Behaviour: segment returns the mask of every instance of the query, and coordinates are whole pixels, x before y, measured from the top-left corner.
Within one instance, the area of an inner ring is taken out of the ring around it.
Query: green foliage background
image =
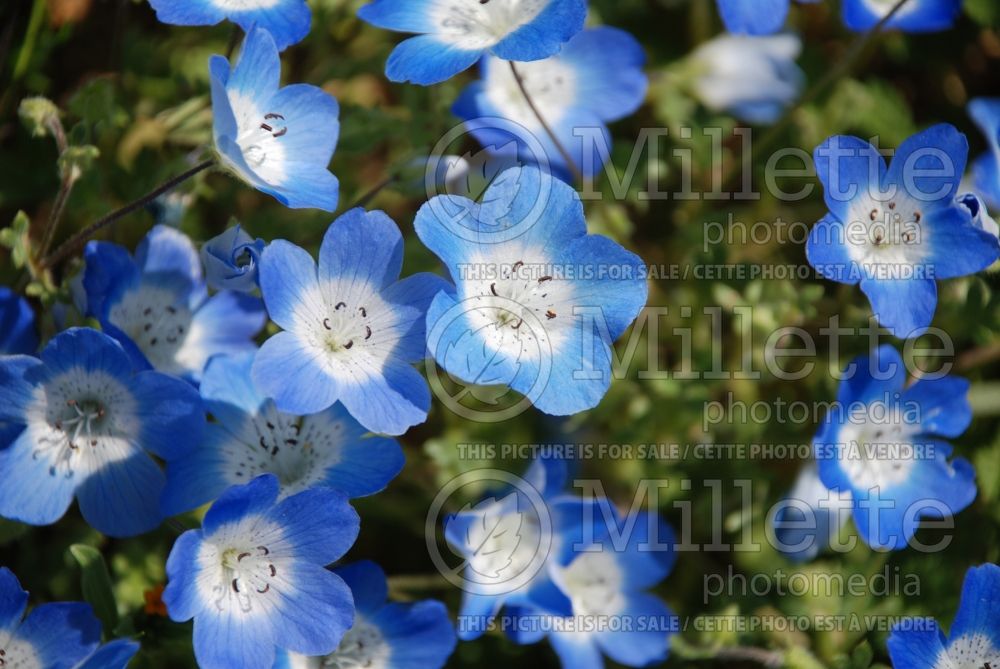
[[[60,107],[71,145],[96,147],[99,155],[83,173],[68,204],[60,239],[181,171],[212,141],[206,59],[228,47],[230,27],[184,28],[159,24],[147,4],[128,0],[7,0],[0,13],[0,221],[24,211],[36,240],[60,184],[52,138],[33,137],[17,118],[18,103],[28,95],[45,95]],[[643,380],[637,374],[648,356],[644,338],[634,361],[597,409],[563,421],[531,412],[499,425],[468,422],[436,403],[428,422],[403,437],[408,466],[385,493],[357,502],[364,523],[350,559],[373,558],[386,568],[398,598],[438,597],[457,612],[459,593],[436,577],[424,544],[424,514],[438,486],[466,469],[495,465],[519,472],[526,462],[461,460],[457,443],[810,443],[814,425],[740,422],[702,432],[705,402],[732,394],[735,401],[831,401],[837,382],[827,373],[869,347],[864,337],[846,339],[836,360],[823,345],[815,354],[816,371],[800,381],[747,380]],[[1000,282],[997,273],[944,282],[935,321],[956,343],[961,373],[973,380],[974,424],[954,445],[978,467],[980,494],[973,507],[957,516],[954,542],[945,552],[877,554],[864,547],[797,568],[804,572],[918,575],[919,597],[731,596],[703,602],[703,577],[732,570],[749,575],[796,569],[773,552],[685,554],[657,592],[681,615],[840,615],[849,613],[932,615],[950,623],[966,567],[1000,557]],[[641,127],[667,127],[671,134],[658,162],[640,161],[640,171],[624,201],[613,199],[606,179],[601,185],[608,197],[586,205],[590,230],[612,236],[654,265],[805,264],[803,244],[749,242],[702,247],[704,222],[815,221],[825,212],[819,188],[805,201],[786,204],[766,194],[758,201],[643,201],[639,196],[650,168],[663,189],[678,190],[681,171],[671,149],[693,148],[695,184],[709,180],[711,154],[701,128],[723,127],[728,138],[735,120],[708,112],[690,97],[685,54],[721,29],[710,0],[591,0],[590,22],[619,26],[637,36],[647,50],[652,84],[647,104],[635,116],[614,125],[614,167],[621,175]],[[810,150],[830,134],[878,135],[883,146],[895,146],[920,127],[947,120],[967,132],[975,156],[985,145],[963,110],[970,97],[1000,94],[1000,6],[993,0],[967,0],[966,15],[954,30],[929,36],[886,35],[865,53],[857,68],[818,98],[795,112],[777,144]],[[342,207],[430,148],[456,121],[448,109],[472,73],[431,88],[392,85],[383,77],[383,65],[398,37],[357,21],[358,0],[313,0],[313,33],[283,55],[284,80],[321,85],[341,101],[341,136],[331,170],[340,178]],[[89,597],[112,635],[136,634],[144,647],[133,667],[193,667],[189,625],[176,625],[144,605],[144,595],[164,580],[164,560],[177,533],[167,526],[142,538],[120,541],[98,536],[73,511],[55,526],[34,529],[0,523],[0,562],[13,569],[36,602]],[[674,327],[694,326],[692,368],[707,371],[720,350],[727,369],[739,369],[741,325],[732,308],[753,304],[754,368],[764,371],[763,342],[779,326],[798,326],[815,335],[837,313],[846,328],[866,325],[870,308],[858,290],[818,280],[695,280],[653,281],[649,305],[670,307],[651,349],[658,369],[678,369],[683,352]],[[676,528],[682,524],[674,500],[693,502],[692,541],[708,544],[712,530],[711,493],[703,484],[681,492],[679,480],[722,479],[724,536],[734,542],[747,522],[761,535],[766,510],[789,489],[801,461],[658,460],[584,461],[578,474],[601,479],[614,500],[628,505],[640,478],[661,478],[671,483],[660,509]],[[883,632],[698,633],[691,627],[666,665],[742,666],[721,648],[752,646],[777,651],[776,659],[791,667],[863,667],[886,660]],[[318,211],[291,211],[225,175],[202,175],[180,191],[193,197],[179,225],[197,241],[216,235],[235,217],[256,237],[289,239],[315,249],[332,216]],[[800,62],[813,83],[842,58],[854,37],[841,26],[836,1],[792,10],[806,48]],[[450,667],[557,666],[548,646],[516,647],[497,634],[459,646]],[[413,236],[412,221],[423,196],[392,185],[372,201],[398,221],[408,240],[405,273],[437,269],[436,261]],[[153,222],[143,211],[106,230],[105,237],[133,248]],[[22,279],[13,257],[0,251],[0,283],[13,286]],[[696,316],[711,305],[724,308],[721,337],[713,339],[710,320]],[[732,480],[753,479],[753,507],[744,509]],[[43,317],[46,338],[54,333],[53,308]],[[944,360],[923,354],[921,365],[932,370]],[[760,179],[765,160],[757,158],[753,168]],[[78,268],[72,262],[58,279],[66,279]],[[689,306],[696,317],[681,318],[681,306]],[[676,131],[691,126],[691,141]]]

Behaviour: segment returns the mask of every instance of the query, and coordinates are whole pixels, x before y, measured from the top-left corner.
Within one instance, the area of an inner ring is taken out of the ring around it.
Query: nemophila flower
[[[800,562],[811,560],[830,544],[850,517],[853,509],[853,501],[849,491],[832,491],[825,486],[820,478],[817,463],[811,462],[802,468],[791,491],[774,509],[771,523],[777,550],[793,561]]]
[[[0,516],[34,525],[48,525],[62,518],[75,495],[84,518],[94,529],[111,536],[132,536],[154,529],[162,520],[158,501],[165,477],[150,455],[169,461],[183,456],[197,446],[205,421],[201,400],[189,383],[155,372],[134,373],[129,357],[114,339],[89,328],[73,328],[54,337],[42,351],[40,360],[29,356],[0,357],[0,419],[23,428],[13,442],[0,450],[0,469],[5,483],[0,487]]]
[[[297,83],[279,89],[280,61],[274,39],[265,29],[255,28],[248,33],[234,69],[223,56],[213,55],[209,63],[214,124],[215,146],[224,165],[255,188],[272,196],[290,208],[315,208],[333,212],[338,203],[339,181],[328,169],[339,135],[339,106],[335,99],[318,87]]]
[[[441,82],[469,68],[487,53],[506,60],[531,61],[543,59],[558,52],[564,43],[583,28],[587,10],[585,0],[427,0],[374,0],[359,9],[358,16],[373,25],[391,30],[419,34],[397,46],[390,56],[386,68],[386,76],[393,81],[429,85]]]
[[[532,166],[505,170],[484,194],[481,205],[459,196],[438,196],[423,206],[416,216],[415,229],[422,242],[442,260],[457,285],[436,295],[427,315],[428,349],[448,373],[468,383],[511,386],[545,413],[567,416],[596,406],[610,387],[611,346],[641,311],[647,296],[642,260],[605,236],[587,235],[582,203],[573,188]]]
[[[610,156],[610,133],[605,124],[632,114],[644,102],[648,81],[643,71],[645,55],[640,44],[627,32],[609,27],[583,30],[570,40],[561,52],[544,60],[516,64],[517,71],[534,104],[577,166],[587,177],[595,174]],[[486,147],[502,148],[514,142],[525,160],[551,169],[568,179],[571,170],[526,100],[507,61],[497,57],[486,57],[481,64],[482,79],[468,86],[453,106],[453,113],[470,123],[471,133]],[[480,119],[505,118],[509,125]],[[539,150],[543,155],[532,155]]]
[[[313,488],[279,500],[279,481],[269,473],[243,485],[230,487],[207,511],[201,529],[187,531],[177,539],[168,558],[166,568],[168,582],[162,597],[171,618],[178,623],[194,618],[194,651],[201,669],[270,669],[276,659],[276,647],[308,655],[326,655],[336,650],[355,613],[351,593],[341,578],[323,567],[341,557],[355,541],[359,530],[359,519],[342,494],[329,488]]]
[[[1000,608],[1000,567],[988,563],[968,570],[965,577],[958,611],[950,631],[950,636],[946,636],[935,621],[924,619],[904,619],[895,624],[887,642],[889,652],[894,669],[982,669],[1000,666],[1000,617],[996,616]]]
[[[718,0],[719,11],[728,31],[735,33],[745,33],[753,35],[765,35],[775,33],[782,29],[789,13],[791,0]],[[819,0],[799,0],[803,2],[816,2]]]
[[[712,111],[729,113],[746,122],[765,124],[774,123],[799,96],[805,81],[805,75],[794,62],[802,50],[799,36],[789,34],[758,37],[742,35],[722,35],[698,47],[689,57],[693,68],[692,86],[694,95]]]
[[[101,638],[101,625],[88,604],[80,602],[62,602],[37,605],[24,617],[29,594],[22,589],[17,577],[7,567],[0,567],[0,662],[0,666],[16,669],[71,669],[97,647]]]
[[[942,31],[952,27],[961,12],[962,0],[908,0],[890,21],[886,24],[886,28],[916,33]],[[899,0],[843,0],[843,18],[846,25],[852,30],[863,31],[871,29],[889,13]]]
[[[322,669],[326,667],[385,669],[441,669],[456,646],[456,636],[445,606],[434,599],[402,604],[387,602],[388,591],[385,574],[379,566],[369,561],[362,561],[333,570],[350,586],[356,609],[354,623],[344,636],[338,648],[327,656],[311,657],[280,651],[273,669]]]
[[[284,330],[264,342],[253,366],[253,379],[265,395],[274,398],[278,410],[299,415],[319,413],[339,401],[364,428],[377,433],[401,434],[411,426],[425,421],[431,398],[427,383],[410,364],[425,357],[424,317],[432,297],[447,285],[441,278],[424,272],[399,280],[403,256],[403,239],[396,224],[383,213],[352,209],[336,220],[328,229],[321,246],[318,265],[306,251],[284,240],[273,241],[266,249],[260,263],[260,285],[271,319]]]
[[[906,368],[901,357],[894,347],[883,344],[872,357],[860,356],[849,366],[839,390],[837,400],[813,441],[821,481],[830,491],[850,492],[854,508],[853,517],[859,534],[869,546],[883,550],[904,548],[914,535],[922,518],[950,517],[970,505],[977,493],[973,466],[962,457],[951,459],[952,447],[942,439],[961,436],[971,421],[972,413],[967,397],[969,382],[956,376],[919,380],[905,388]]]
[[[140,646],[137,642],[126,639],[117,639],[100,647],[78,664],[74,665],[73,669],[124,669],[139,650]]]
[[[856,137],[833,136],[814,151],[817,171],[824,188],[829,213],[812,229],[806,249],[809,262],[823,277],[843,283],[859,284],[869,299],[879,323],[899,338],[917,337],[931,324],[937,301],[936,280],[964,276],[989,267],[1000,255],[1000,246],[996,237],[977,227],[968,208],[956,200],[956,193],[966,162],[968,146],[965,136],[949,125],[937,125],[910,138],[900,146],[888,168],[877,149]]]
[[[229,0],[149,0],[160,21],[174,25],[197,26],[215,25],[224,20],[232,21],[249,33],[254,26],[269,31],[279,51],[304,39],[310,30],[311,13],[306,0],[240,0],[236,2]]]
[[[201,258],[205,268],[205,274],[208,285],[216,290],[230,290],[249,293],[254,291],[258,284],[258,265],[260,256],[266,245],[263,239],[254,239],[241,229],[240,225],[236,224],[214,238],[204,243],[201,249]]]
[[[1000,213],[1000,98],[979,98],[971,101],[968,107],[969,113],[981,129],[987,139],[988,151],[972,162],[972,181],[977,195],[981,196],[996,213]]]
[[[5,286],[0,286],[0,355],[9,354],[30,354],[35,352],[38,346],[38,335],[36,329],[34,312],[27,300]]]
[[[168,463],[167,485],[162,498],[164,514],[171,516],[192,509],[217,498],[230,485],[245,483],[262,473],[273,473],[279,478],[282,497],[319,485],[332,487],[351,497],[370,495],[383,489],[403,468],[404,454],[396,440],[369,435],[339,403],[317,414],[301,416],[280,412],[271,400],[262,396],[251,381],[252,353],[238,356],[217,356],[208,363],[199,391],[213,420],[206,428],[205,437],[195,452],[185,458]]]
[[[151,368],[197,382],[208,359],[215,354],[256,350],[254,338],[267,320],[261,299],[229,291],[222,291],[208,297],[198,253],[188,237],[172,228],[156,225],[138,246],[133,258],[123,246],[106,242],[89,242],[85,251],[86,267],[83,280],[88,313],[100,320],[103,329],[123,345],[137,368]]]
[[[527,608],[517,612],[516,628],[538,631],[523,637],[522,641],[534,642],[547,635],[564,669],[603,669],[605,655],[622,666],[641,667],[663,662],[667,658],[671,636],[678,628],[676,617],[662,600],[647,592],[665,578],[672,569],[676,556],[672,529],[657,514],[637,513],[629,519],[620,519],[608,500],[597,500],[601,518],[596,543],[586,549],[580,548],[569,562],[555,570],[555,582],[572,602],[572,615],[561,618]]]

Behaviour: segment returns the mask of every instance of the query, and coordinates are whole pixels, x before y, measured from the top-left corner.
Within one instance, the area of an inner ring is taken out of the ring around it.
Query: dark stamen
[[[551,276],[542,276],[538,281],[539,284],[543,283],[547,281],[550,281],[554,278]]]
[[[238,593],[240,592],[238,586],[238,580],[239,579],[235,578],[231,581],[231,586],[234,592]]]

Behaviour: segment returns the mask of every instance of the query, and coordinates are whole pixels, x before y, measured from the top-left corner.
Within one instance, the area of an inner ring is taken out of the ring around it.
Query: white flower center
[[[461,49],[470,50],[488,49],[522,26],[534,20],[548,4],[548,0],[438,0],[431,11],[432,22],[440,28],[439,34],[443,39]]]
[[[982,634],[968,634],[952,641],[944,652],[938,657],[932,669],[982,669],[986,668],[997,669],[1000,665],[1000,649],[996,648],[988,637]]]
[[[620,611],[624,604],[624,599],[621,594],[623,579],[623,575],[613,555],[607,552],[593,552],[580,554],[571,564],[560,572],[559,579],[561,587],[571,600],[574,616],[601,615],[612,615]]]
[[[929,254],[928,226],[923,225],[923,205],[910,197],[902,196],[884,203],[871,197],[860,197],[850,210],[850,220],[846,222],[846,243],[851,259],[860,265],[878,273],[879,278],[912,278],[911,274],[904,273],[894,277],[893,271],[907,272],[907,268],[921,264]]]
[[[32,645],[25,642],[17,638],[10,638],[0,649],[0,669],[44,669],[42,662]]]
[[[198,580],[203,601],[211,602],[219,612],[250,614],[266,613],[274,608],[281,597],[282,586],[286,584],[285,563],[288,557],[276,554],[275,539],[280,537],[280,530],[258,517],[245,518],[238,522],[222,528],[202,543],[198,558],[204,576]]]
[[[193,314],[186,304],[182,302],[177,292],[144,283],[134,290],[128,292],[110,309],[109,321],[124,332],[136,345],[155,369],[170,373],[179,373],[183,371],[178,357],[191,331]]]
[[[321,667],[333,669],[387,669],[391,652],[391,648],[386,642],[379,628],[357,616],[354,625],[345,634],[337,650],[333,653],[323,658],[320,664]]]
[[[227,91],[237,125],[236,143],[239,147],[247,164],[259,178],[271,185],[279,185],[284,182],[286,175],[286,151],[283,138],[290,132],[289,122],[279,110],[261,109],[257,107],[255,100],[245,97],[234,91]]]
[[[919,424],[908,423],[899,408],[889,407],[883,402],[875,402],[865,407],[858,407],[852,410],[847,422],[841,429],[839,438],[844,450],[842,454],[841,465],[848,477],[858,489],[868,490],[877,487],[884,490],[907,480],[918,456],[912,440],[920,430]]]
[[[540,61],[520,62],[514,64],[525,88],[545,121],[551,125],[559,122],[577,98],[576,70],[562,62],[557,55]],[[531,130],[540,129],[540,122],[525,99],[508,62],[491,57],[485,84],[487,96],[492,104],[500,110],[505,118]]]

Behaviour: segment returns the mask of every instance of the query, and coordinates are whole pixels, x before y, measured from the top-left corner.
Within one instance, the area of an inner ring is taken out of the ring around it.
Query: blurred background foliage
[[[500,424],[470,422],[436,402],[428,422],[404,436],[407,468],[385,493],[356,502],[363,519],[361,536],[349,559],[375,558],[391,576],[396,597],[441,597],[456,612],[460,594],[436,576],[424,543],[424,515],[439,485],[471,467],[495,466],[520,472],[526,461],[462,459],[457,445],[520,443],[809,444],[816,425],[732,420],[703,431],[705,403],[712,400],[829,402],[838,382],[828,373],[869,348],[867,337],[844,337],[836,359],[818,331],[837,313],[843,327],[865,327],[870,310],[860,291],[815,279],[696,278],[653,280],[649,305],[669,308],[652,343],[648,326],[638,331],[634,357],[599,408],[566,420],[555,420],[532,411]],[[87,155],[67,207],[59,239],[145,192],[195,162],[212,140],[206,62],[211,53],[225,53],[232,28],[182,28],[159,24],[147,3],[131,0],[5,0],[0,9],[0,221],[6,224],[21,210],[21,231],[5,232],[8,243],[29,225],[37,239],[60,185],[56,147],[51,137],[34,137],[17,119],[18,104],[27,96],[44,95],[60,107],[68,142]],[[988,274],[943,283],[935,324],[951,334],[960,372],[973,380],[974,424],[954,445],[978,467],[980,494],[974,506],[957,517],[953,543],[945,552],[877,554],[864,547],[797,568],[772,551],[683,553],[674,572],[657,591],[683,619],[706,615],[933,615],[949,624],[967,566],[1000,558],[1000,277]],[[815,179],[796,179],[789,190],[815,182],[811,198],[785,203],[765,193],[752,201],[647,201],[638,196],[650,177],[664,190],[679,191],[683,174],[673,150],[693,150],[693,184],[711,183],[713,164],[705,128],[722,127],[727,162],[740,159],[733,118],[705,111],[687,92],[683,59],[694,47],[722,30],[710,0],[591,0],[590,22],[616,25],[634,34],[648,50],[651,85],[648,102],[636,115],[614,125],[613,168],[622,178],[636,138],[643,127],[666,127],[670,133],[655,162],[643,156],[625,199],[615,200],[607,178],[598,183],[606,197],[586,205],[591,231],[610,235],[657,267],[805,265],[804,244],[776,239],[705,245],[705,223],[814,222],[826,211]],[[970,97],[1000,94],[1000,2],[969,0],[957,28],[935,35],[886,34],[864,53],[857,67],[816,99],[793,113],[774,145],[809,151],[830,134],[877,136],[889,148],[930,123],[949,121],[967,133],[975,156],[985,145],[964,111]],[[472,73],[430,88],[389,84],[383,65],[398,37],[355,19],[360,0],[312,0],[313,31],[283,55],[283,80],[321,85],[341,103],[341,132],[331,170],[340,178],[342,209],[420,156],[457,122],[448,109]],[[112,586],[114,598],[99,605],[110,634],[138,634],[144,649],[133,667],[193,667],[189,626],[170,623],[158,599],[166,555],[177,532],[168,527],[135,540],[109,540],[88,529],[74,510],[56,526],[30,529],[0,522],[0,562],[14,569],[35,601],[99,597]],[[694,543],[709,544],[717,521],[707,480],[722,480],[722,536],[735,544],[748,524],[761,541],[767,510],[788,490],[802,464],[800,460],[651,459],[581,461],[577,474],[602,480],[610,496],[627,506],[643,477],[669,481],[660,509],[676,528],[684,524]],[[179,226],[196,240],[208,239],[237,218],[255,237],[286,238],[315,249],[332,217],[324,212],[290,210],[221,173],[202,174],[154,210],[136,213],[101,234],[132,249],[156,219]],[[697,632],[692,623],[667,665],[743,666],[740,653],[718,649],[753,646],[778,652],[764,657],[792,667],[862,668],[885,660],[885,631]],[[704,599],[704,577],[729,571],[746,574],[802,573],[917,575],[920,596],[802,597],[743,594]],[[854,38],[841,26],[837,1],[793,8],[792,22],[806,46],[800,63],[813,83],[843,58]],[[764,341],[780,326],[799,326],[819,339],[815,372],[794,383],[771,376],[764,365]],[[496,634],[459,647],[449,667],[557,666],[546,644],[519,648]],[[425,197],[403,179],[378,192],[370,206],[387,210],[407,236],[406,273],[437,268],[412,231],[413,216]],[[726,370],[739,370],[748,354],[760,380],[640,378],[640,369],[679,369],[710,370],[719,355]],[[23,279],[12,255],[0,249],[0,284],[14,285]],[[46,309],[44,336],[52,336],[56,321],[75,322],[69,309]],[[746,509],[734,480],[752,479],[752,505]],[[767,156],[754,155],[751,167],[759,189]],[[717,332],[703,310],[717,305],[723,313]],[[693,328],[689,355],[674,328]],[[943,356],[919,355],[924,369],[938,368]],[[476,392],[465,401],[490,403],[506,399]],[[745,304],[754,307],[749,322],[732,311]],[[740,348],[749,326],[755,344],[749,353]],[[673,503],[691,500],[690,522]],[[80,265],[69,262],[58,279],[69,279]],[[631,333],[619,343],[619,356],[627,349]],[[477,151],[471,141],[454,151]]]

